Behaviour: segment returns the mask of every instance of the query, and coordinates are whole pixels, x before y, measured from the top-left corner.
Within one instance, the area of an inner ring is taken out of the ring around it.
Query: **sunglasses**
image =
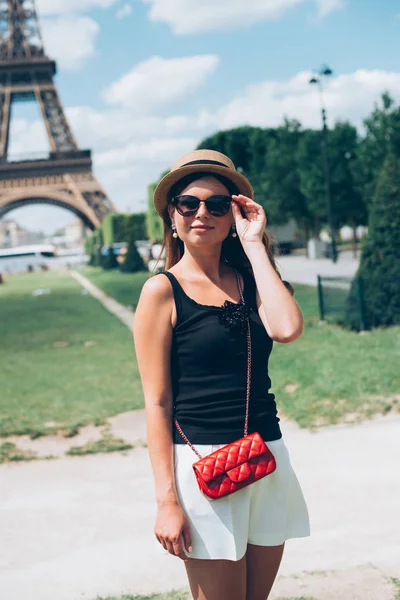
[[[179,214],[187,217],[195,215],[200,205],[201,200],[195,196],[189,195],[179,195],[172,199],[171,203],[176,209]],[[217,217],[223,216],[227,214],[230,208],[232,200],[231,196],[223,195],[213,195],[204,201],[207,209],[210,214]]]

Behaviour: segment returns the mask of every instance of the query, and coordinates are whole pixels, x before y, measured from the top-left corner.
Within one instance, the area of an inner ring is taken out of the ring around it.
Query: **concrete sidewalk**
[[[304,255],[293,255],[277,257],[276,262],[283,279],[293,283],[299,283],[313,285],[317,286],[317,275],[335,277],[349,277],[353,278],[358,268],[359,258],[354,259],[351,251],[341,251],[339,255],[337,263],[333,263],[330,259],[309,259]]]
[[[163,554],[153,535],[155,508],[152,476],[147,450],[140,448],[125,453],[63,458],[58,460],[4,465],[0,471],[0,599],[8,600],[94,600],[96,596],[149,593],[187,586],[184,564],[177,558]],[[400,577],[400,521],[399,517],[400,481],[398,475],[400,460],[399,430],[400,416],[377,417],[362,424],[330,426],[314,433],[299,429],[293,422],[281,421],[283,435],[309,507],[312,533],[310,538],[289,540],[271,598],[306,595],[321,600],[395,600],[394,589],[389,577]]]

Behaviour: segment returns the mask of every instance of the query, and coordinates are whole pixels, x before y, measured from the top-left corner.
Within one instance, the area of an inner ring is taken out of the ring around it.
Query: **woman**
[[[154,193],[154,205],[164,222],[164,243],[166,250],[166,270],[150,278],[143,286],[134,321],[134,340],[146,405],[148,444],[154,477],[158,509],[155,530],[156,538],[166,551],[184,561],[194,600],[266,600],[279,569],[286,539],[310,535],[308,511],[282,436],[268,372],[268,359],[274,342],[293,343],[303,332],[303,319],[290,285],[282,280],[276,268],[267,234],[265,211],[254,201],[251,184],[224,154],[207,150],[199,150],[183,156],[160,182]],[[213,500],[201,494],[191,465],[198,460],[187,440],[203,457],[243,436],[247,382],[247,346],[242,322],[250,322],[251,368],[248,433],[258,431],[275,457],[277,469],[269,475],[227,496]]]

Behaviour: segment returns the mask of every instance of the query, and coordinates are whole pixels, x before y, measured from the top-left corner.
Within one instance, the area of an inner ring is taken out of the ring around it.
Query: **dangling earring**
[[[178,238],[178,235],[176,231],[176,225],[174,224],[172,224],[173,236],[174,238]]]
[[[237,237],[236,229],[236,225],[232,225],[232,231],[231,235],[233,238]]]

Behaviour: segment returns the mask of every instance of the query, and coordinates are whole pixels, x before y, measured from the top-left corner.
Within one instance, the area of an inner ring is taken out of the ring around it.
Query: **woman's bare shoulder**
[[[173,291],[170,283],[167,277],[161,273],[159,273],[150,277],[144,284],[141,291],[141,298],[155,302],[163,302],[173,297]]]
[[[140,323],[142,324],[147,323],[154,330],[155,323],[154,320],[154,315],[157,315],[157,326],[165,322],[170,325],[174,323],[174,296],[172,287],[170,282],[166,276],[159,273],[150,277],[144,284],[141,291],[140,296],[135,313],[135,320],[136,324]]]

